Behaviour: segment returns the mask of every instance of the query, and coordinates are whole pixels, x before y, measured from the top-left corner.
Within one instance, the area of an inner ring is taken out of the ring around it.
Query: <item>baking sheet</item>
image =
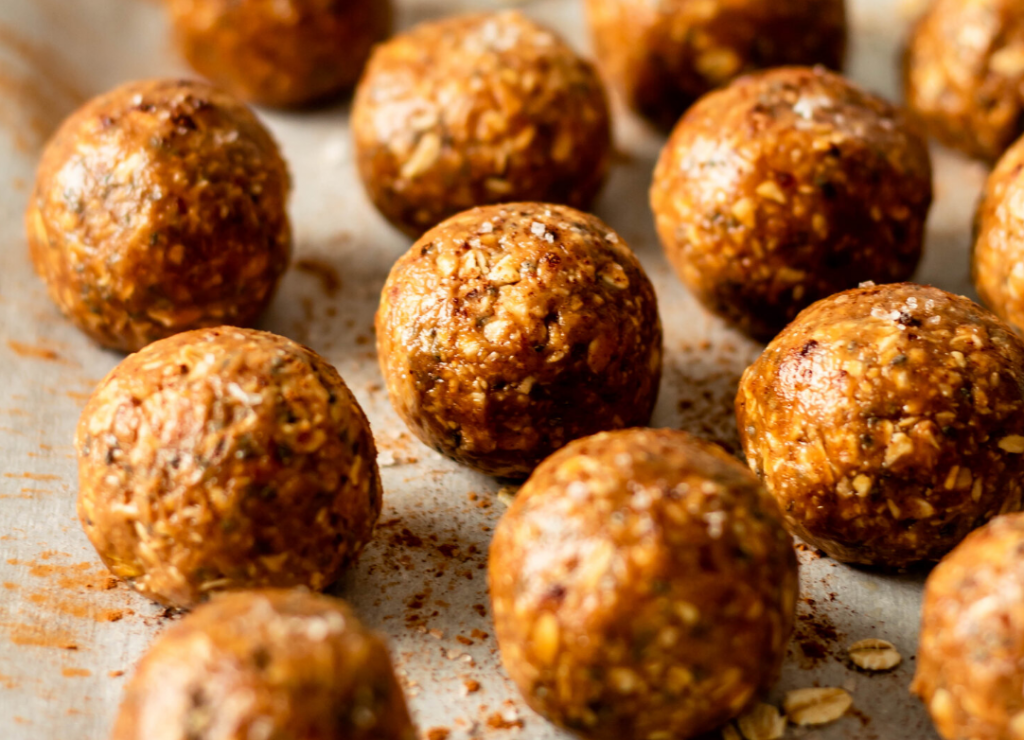
[[[92,344],[60,316],[29,267],[21,220],[40,147],[59,121],[83,100],[130,78],[187,73],[169,47],[158,0],[0,0],[0,739],[105,738],[115,715],[126,675],[169,616],[106,575],[74,517],[75,463],[70,439],[88,392],[121,358]],[[540,740],[565,737],[525,707],[499,665],[485,586],[486,550],[492,528],[503,510],[498,481],[463,470],[413,440],[387,404],[373,350],[372,317],[387,270],[409,244],[376,214],[357,183],[347,127],[347,104],[306,114],[261,113],[282,145],[296,182],[292,205],[297,258],[261,327],[309,344],[337,366],[367,411],[380,447],[386,501],[378,532],[358,567],[334,589],[390,639],[398,669],[423,737],[433,740],[520,736]],[[854,695],[855,711],[833,725],[809,730],[790,727],[786,737],[899,740],[936,737],[920,704],[909,696],[923,574],[881,575],[801,552],[803,599],[797,631],[781,682],[770,698],[777,704],[787,689],[816,685],[844,686]],[[619,109],[617,166],[596,211],[625,237],[645,264],[657,288],[666,335],[666,369],[654,425],[684,428],[737,447],[731,402],[739,375],[760,349],[706,314],[678,283],[660,253],[645,196],[661,139]],[[920,280],[968,295],[969,222],[985,170],[948,153],[936,151],[937,193]],[[852,0],[852,77],[891,97],[897,94],[895,57],[910,11],[894,0]],[[845,645],[868,636],[894,641],[906,660],[896,671],[875,676],[856,672],[844,661]],[[588,48],[580,0],[550,0],[513,3],[560,30],[580,49]],[[465,0],[398,0],[400,27],[458,10],[514,4]]]

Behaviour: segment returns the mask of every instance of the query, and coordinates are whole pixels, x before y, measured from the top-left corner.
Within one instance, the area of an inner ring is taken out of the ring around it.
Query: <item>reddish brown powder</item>
[[[500,712],[496,712],[487,717],[487,726],[492,729],[502,730],[522,728],[524,724],[521,719],[509,720],[505,719]]]
[[[79,646],[74,636],[69,632],[61,628],[36,623],[28,624],[6,622],[0,624],[0,628],[7,632],[12,643],[22,646],[33,646],[64,649],[69,650],[77,650]]]
[[[43,563],[13,559],[7,559],[8,564],[28,567],[30,576],[47,579],[61,588],[79,590],[111,590],[118,586],[119,581],[103,568],[87,561],[74,564],[52,563]],[[48,559],[45,552],[42,559]]]
[[[841,635],[828,615],[815,610],[815,600],[808,598],[802,599],[810,611],[798,613],[793,642],[798,651],[797,655],[802,668],[811,668],[834,655],[840,645]]]
[[[61,480],[60,476],[52,474],[46,474],[26,472],[24,473],[5,473],[3,477],[14,479],[24,479],[38,481],[52,481]]]
[[[42,347],[38,347],[13,340],[7,340],[8,347],[20,357],[51,361],[59,361],[63,358],[54,350]]]
[[[333,265],[321,260],[310,258],[304,258],[295,262],[295,268],[318,279],[325,294],[329,297],[336,295],[343,285],[338,272]]]

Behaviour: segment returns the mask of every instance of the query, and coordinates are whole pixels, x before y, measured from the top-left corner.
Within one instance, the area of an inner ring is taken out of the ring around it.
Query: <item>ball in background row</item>
[[[684,283],[706,307],[748,334],[765,341],[776,335],[809,304],[864,281],[892,282],[910,278],[921,256],[926,218],[932,199],[932,170],[927,146],[896,107],[833,73],[820,68],[784,68],[746,76],[698,101],[681,119],[658,159],[650,195],[659,236],[667,256]]]
[[[176,41],[181,53],[196,71],[245,101],[275,107],[299,107],[326,101],[354,87],[375,44],[387,37],[392,27],[392,3],[388,0],[169,0],[168,7]]]
[[[393,225],[414,237],[464,209],[496,203],[530,201],[559,203],[586,210],[602,187],[608,171],[611,154],[610,117],[604,87],[592,65],[577,54],[556,33],[513,11],[463,15],[419,25],[377,47],[356,92],[351,119],[359,172],[372,202]]]
[[[1024,97],[1021,86],[1024,81],[1024,6],[1014,0],[933,0],[913,28],[908,41],[903,64],[904,93],[910,109],[939,141],[970,156],[993,163],[1024,131]]]
[[[586,8],[598,63],[613,87],[629,106],[664,129],[670,129],[687,109],[705,94],[730,82],[738,76],[769,68],[796,65],[812,66],[820,64],[839,72],[843,66],[848,32],[844,0],[661,0],[587,0]]]

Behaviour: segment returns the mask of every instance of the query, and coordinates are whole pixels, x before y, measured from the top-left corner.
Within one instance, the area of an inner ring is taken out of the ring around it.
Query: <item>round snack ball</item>
[[[570,444],[539,465],[498,524],[490,550],[489,577],[496,633],[505,667],[531,707],[550,720],[590,740],[633,738],[689,738],[711,730],[737,715],[776,680],[793,627],[798,584],[795,552],[771,497],[741,463],[717,446],[676,430],[633,429],[596,435]]]
[[[153,341],[188,329],[226,324],[251,324],[267,305],[290,258],[291,234],[286,205],[290,184],[287,169],[274,140],[250,110],[230,96],[203,83],[171,80],[131,82],[91,101],[66,120],[45,149],[25,219],[32,260],[57,305],[81,329],[101,345],[132,352]]]
[[[906,283],[863,287],[826,298],[807,309],[771,343],[741,379],[736,405],[740,437],[749,463],[778,501],[790,531],[840,561],[894,567],[939,559],[971,531],[995,515],[1021,506],[1024,472],[1024,344],[1008,326],[972,301],[935,288]]]
[[[242,98],[255,103],[280,107],[299,106],[320,101],[354,86],[375,44],[387,36],[391,27],[391,0],[170,0],[170,10],[178,44],[185,57],[197,71]]]
[[[363,411],[334,368],[314,352],[280,336],[252,330],[224,327],[187,332],[158,342],[127,358],[105,378],[91,397],[79,421],[76,438],[79,466],[78,513],[89,539],[113,574],[125,579],[140,593],[169,606],[192,607],[215,591],[263,586],[305,586],[318,591],[332,584],[370,538],[382,504],[374,441]]]
[[[1024,6],[1017,0],[934,0],[912,30],[904,60],[904,91],[908,106],[924,123],[931,134],[944,143],[973,157],[993,162],[1024,132],[1024,91]]]
[[[393,266],[383,291],[376,324],[379,359],[393,407],[423,442],[459,462],[495,476],[524,477],[545,457],[571,440],[601,431],[647,424],[656,402],[662,366],[662,333],[654,290],[636,257],[614,231],[597,218],[563,206],[525,203],[478,208],[452,218],[427,233]]]
[[[553,32],[514,11],[459,16],[423,24],[377,48],[358,87],[351,118],[359,170],[370,198],[387,219],[414,238],[448,217],[475,206],[514,201],[555,202],[586,209],[602,187],[609,167],[611,148],[610,118],[605,91],[596,71]]]
[[[972,268],[974,283],[982,302],[1019,331],[1024,331],[1024,215],[1019,206],[1024,195],[1024,140],[1014,144],[1001,159],[988,178],[975,220],[975,242],[972,254]]]
[[[927,147],[897,108],[822,68],[783,68],[741,78],[724,89],[707,95],[682,118],[660,156],[650,196],[661,243],[681,279],[710,310],[759,340],[772,338],[808,304],[866,280],[889,282],[910,278],[921,256],[925,220],[932,200],[931,167]]]
[[[1024,737],[1024,559],[1024,514],[1011,514],[999,517],[970,535],[931,572],[926,583],[915,678],[911,689],[927,705],[938,732],[949,740],[961,738],[1004,738],[1011,740]]]
[[[741,74],[776,66],[821,64],[841,70],[846,50],[847,27],[844,0],[662,0],[587,0],[588,16],[600,66],[630,107],[664,128],[671,128],[690,105],[706,93],[725,84]]]
[[[320,595],[272,589],[222,595],[163,631],[143,658],[129,682],[111,740],[172,740],[197,739],[240,740],[291,738],[311,740],[415,740],[416,735],[383,638],[365,628],[343,602]]]

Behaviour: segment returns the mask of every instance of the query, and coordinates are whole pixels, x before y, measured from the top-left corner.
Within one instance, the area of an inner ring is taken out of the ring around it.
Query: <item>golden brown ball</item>
[[[596,435],[570,444],[539,465],[498,524],[490,550],[489,577],[496,632],[505,667],[530,706],[554,723],[594,740],[633,738],[691,738],[732,719],[776,681],[793,626],[798,584],[796,558],[774,502],[750,472],[721,448],[679,431],[633,429]]]
[[[1024,131],[1024,6],[1016,0],[933,0],[911,32],[904,60],[904,91],[908,106],[938,140],[973,157],[993,163]]]
[[[1010,514],[998,518],[970,535],[931,572],[926,584],[917,659],[917,669],[912,689],[926,704],[938,732],[948,740],[1014,740],[1024,736],[1024,560],[1024,514]]]
[[[269,303],[291,254],[291,232],[286,206],[290,185],[287,169],[274,140],[250,110],[229,95],[203,83],[172,80],[131,82],[91,101],[66,120],[45,148],[25,218],[31,258],[57,306],[85,333],[104,346],[130,352],[176,332],[207,326],[251,324]]]
[[[195,70],[245,100],[258,104],[281,107],[299,106],[317,102],[354,87],[374,46],[388,35],[391,27],[392,5],[390,0],[168,0],[178,47]]]
[[[264,586],[326,588],[353,562],[370,537],[382,504],[374,441],[363,411],[334,368],[314,352],[280,336],[252,330],[224,327],[190,332],[157,342],[124,360],[101,382],[83,411],[76,434],[79,469],[78,515],[92,544],[113,574],[127,580],[137,591],[164,604],[187,608],[206,599],[212,592]]]
[[[847,26],[844,0],[587,0],[588,17],[600,67],[630,107],[664,128],[671,128],[690,105],[703,95],[742,74],[777,66],[821,64],[840,71],[846,51]]]
[[[256,738],[316,740],[415,740],[416,736],[384,639],[364,627],[343,601],[299,591],[259,590],[222,595],[165,630],[144,656],[128,684],[111,740],[252,740]]]
[[[573,439],[600,431],[647,424],[657,398],[662,362],[662,333],[654,290],[638,260],[617,234],[599,219],[564,206],[522,203],[478,208],[452,218],[427,233],[394,265],[384,288],[376,322],[379,359],[392,404],[413,432],[425,443],[457,461],[494,476],[525,477],[544,457]]]
[[[973,280],[982,302],[1019,331],[1024,331],[1024,212],[1021,208],[1024,196],[1024,142],[1017,142],[1006,152],[988,178],[975,218],[975,240],[972,256]]]
[[[661,244],[681,279],[707,308],[757,339],[769,340],[804,308],[817,300],[865,281],[891,282],[910,278],[922,252],[925,222],[932,199],[931,165],[927,146],[896,107],[839,76],[820,68],[783,68],[740,78],[725,88],[703,97],[680,121],[660,156],[650,194]]]
[[[420,25],[377,48],[357,89],[352,118],[358,167],[370,199],[390,222],[415,238],[447,218],[471,207],[502,202],[533,201],[560,203],[586,210],[601,188],[607,173],[612,149],[609,112],[604,88],[595,70],[552,31],[513,11],[458,16]]]
[[[736,403],[739,433],[749,463],[779,503],[790,531],[840,561],[892,567],[939,559],[971,531],[998,513],[1019,509],[1024,485],[1024,344],[1012,330],[992,314],[971,301],[935,288],[907,283],[857,288],[825,299],[808,308],[772,342],[742,377]]]

